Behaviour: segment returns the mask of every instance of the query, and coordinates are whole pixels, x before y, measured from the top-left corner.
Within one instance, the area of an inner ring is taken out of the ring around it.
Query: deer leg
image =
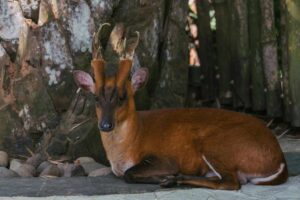
[[[166,158],[148,157],[138,164],[129,169],[125,172],[124,177],[125,181],[129,183],[146,183],[157,184],[169,176],[172,176],[178,173],[178,168],[177,164],[173,160]]]
[[[160,185],[163,187],[168,187],[176,185],[187,185],[197,187],[202,187],[214,189],[231,190],[238,190],[240,187],[240,183],[237,175],[234,171],[226,169],[226,167],[221,163],[223,162],[218,161],[211,156],[209,156],[209,160],[214,162],[209,162],[205,156],[203,155],[203,159],[212,172],[214,172],[215,176],[211,177],[189,176],[184,175],[175,177],[167,177],[163,181],[162,180]],[[218,166],[220,167],[215,167]]]
[[[227,190],[237,190],[240,188],[240,184],[238,179],[236,175],[235,174],[231,174],[227,173],[229,174],[222,174],[222,180],[217,177],[213,177],[207,178],[208,177],[190,176],[184,176],[186,175],[179,176],[167,177],[163,180],[161,181],[160,185],[163,187],[170,187],[176,185],[185,185],[197,187],[203,187],[212,189]]]

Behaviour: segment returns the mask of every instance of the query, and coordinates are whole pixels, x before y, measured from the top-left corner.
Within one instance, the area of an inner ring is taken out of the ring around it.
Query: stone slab
[[[68,194],[64,196],[55,196],[35,198],[35,200],[43,199],[44,200],[141,200],[139,199],[148,200],[152,199],[159,200],[180,200],[184,199],[193,200],[222,200],[226,199],[237,200],[262,200],[260,199],[269,200],[300,200],[300,176],[295,177],[291,177],[287,183],[277,186],[257,186],[248,184],[242,187],[242,189],[238,191],[231,191],[213,190],[196,188],[192,189],[174,189],[162,191],[160,190],[149,193],[127,194],[99,195],[85,196],[80,195],[72,196],[67,196]],[[33,197],[0,197],[0,200],[31,200]]]
[[[164,200],[170,199],[174,200],[179,199],[243,199],[300,199],[300,151],[297,149],[300,145],[300,140],[293,142],[284,140],[280,142],[285,151],[285,155],[288,165],[289,173],[290,177],[287,183],[277,186],[257,186],[249,184],[244,186],[238,191],[220,191],[205,189],[185,189],[181,188],[163,189],[157,185],[143,184],[126,184],[123,180],[111,175],[100,177],[83,177],[61,178],[0,178],[0,200],[4,197],[14,197],[13,199],[18,196],[27,197],[48,197],[51,199],[93,199],[97,197],[96,199],[155,199]]]
[[[0,179],[0,196],[6,196],[10,197],[15,196],[41,197],[57,195],[64,195],[68,196],[73,195],[99,195],[112,194],[133,193],[137,193],[152,192],[161,188],[157,185],[139,184],[127,184],[122,180],[117,178],[112,175],[102,177],[83,177],[61,178],[12,178]]]

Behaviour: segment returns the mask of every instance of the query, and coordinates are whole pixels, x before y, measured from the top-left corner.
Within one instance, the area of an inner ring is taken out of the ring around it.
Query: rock
[[[40,177],[59,177],[60,175],[60,170],[57,165],[53,164],[48,165],[42,172],[41,171]]]
[[[32,19],[36,24],[38,21],[39,11],[39,7],[40,1],[38,0],[29,0],[31,1],[25,0],[19,0],[20,5],[23,13],[23,16],[28,19]]]
[[[74,163],[83,164],[84,163],[95,162],[95,160],[93,158],[89,157],[81,157],[77,158],[74,162]]]
[[[25,163],[26,164],[21,164],[16,170],[12,170],[14,171],[19,175],[22,177],[34,177],[36,173],[36,171],[34,167],[35,166],[30,165]]]
[[[98,0],[92,0],[90,4],[91,4],[91,13],[93,17],[95,22],[98,22],[94,24],[96,25],[101,24],[101,23],[109,21],[111,15],[112,17],[114,9],[114,8],[118,6],[119,2],[119,0],[113,0],[101,1],[101,3],[100,4]]]
[[[63,163],[58,163],[57,166],[59,168],[60,172],[60,176],[64,176],[65,172],[64,173],[65,169],[65,165],[67,164]]]
[[[90,52],[91,54],[92,48],[91,50],[92,44],[92,37],[95,30],[94,25],[94,21],[91,15],[91,10],[88,3],[84,0],[77,0],[73,4],[63,3],[57,3],[55,6],[58,11],[57,16],[59,18],[61,18],[63,27],[67,34],[68,38],[70,38],[69,43],[68,47],[69,45],[71,52],[78,53]]]
[[[35,167],[36,168],[44,161],[46,160],[46,157],[39,153],[32,155],[31,157],[26,160],[26,163],[31,165]]]
[[[6,152],[2,151],[0,151],[0,167],[7,167],[8,165],[8,154]]]
[[[42,76],[46,84],[48,94],[52,97],[50,106],[54,105],[55,111],[60,112],[67,110],[72,99],[69,95],[73,95],[75,90],[76,90],[75,86],[72,82],[73,77],[71,71],[74,69],[72,56],[70,50],[68,43],[68,39],[66,37],[66,33],[61,25],[61,23],[56,20],[51,20],[42,26],[37,30],[32,31],[39,38],[38,41],[41,48],[40,50],[42,56],[40,57],[42,65],[41,67],[43,74]],[[36,58],[32,53],[31,58]]]
[[[86,174],[84,169],[81,165],[77,165],[75,163],[73,169],[72,167],[71,175],[72,177],[79,176],[85,176]]]
[[[77,158],[74,162],[76,164],[81,165],[84,169],[86,174],[90,174],[91,172],[96,170],[97,169],[103,168],[107,166],[105,166],[96,162],[93,158],[89,157],[81,157]]]
[[[91,177],[105,176],[111,173],[112,173],[111,169],[110,167],[107,167],[103,168],[97,169],[89,173],[88,176]]]
[[[15,96],[16,100],[17,107],[19,111],[18,116],[22,121],[24,130],[26,131],[26,134],[31,133],[40,133],[44,130],[51,127],[54,122],[56,121],[57,115],[55,108],[52,102],[51,95],[47,91],[47,86],[43,83],[45,83],[43,78],[47,79],[42,72],[46,73],[44,69],[42,71],[36,69],[41,66],[39,66],[39,61],[34,60],[30,60],[26,55],[22,61],[22,71],[19,76],[14,79],[15,81],[13,87],[13,95]],[[35,53],[35,58],[39,60],[39,58]],[[26,63],[27,58],[30,62],[30,64]],[[32,42],[28,38],[28,41]],[[34,149],[29,147],[27,148]],[[26,41],[22,41],[23,43]]]
[[[19,159],[12,159],[10,162],[10,168],[8,169],[15,171],[23,164],[23,161]]]
[[[15,172],[4,167],[0,167],[0,178],[14,177],[18,177],[19,175]]]
[[[0,17],[1,21],[0,23],[1,27],[1,31],[0,34],[1,40],[17,40],[21,31],[22,24],[25,20],[22,14],[22,10],[20,6],[18,1],[1,1],[1,10]]]
[[[88,162],[86,163],[81,163],[81,165],[84,169],[85,173],[88,174],[93,171],[97,169],[103,168],[107,166],[105,166],[96,162]]]
[[[63,164],[59,164],[58,166],[63,173],[62,173],[64,177],[68,177],[81,176],[85,176],[85,172],[83,167],[81,165],[70,163],[61,163]]]
[[[45,161],[41,163],[37,168],[37,174],[40,174],[50,165],[52,164],[48,161]]]

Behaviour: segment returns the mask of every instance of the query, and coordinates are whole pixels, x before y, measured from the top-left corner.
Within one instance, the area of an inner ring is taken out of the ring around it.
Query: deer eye
[[[94,94],[94,98],[96,107],[100,107],[101,106],[101,102],[99,96],[95,95]]]
[[[123,94],[124,95],[119,96],[118,101],[119,99],[119,104],[121,104],[127,99],[127,95],[125,91]]]

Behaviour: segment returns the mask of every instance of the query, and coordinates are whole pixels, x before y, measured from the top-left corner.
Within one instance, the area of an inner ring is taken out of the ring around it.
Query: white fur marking
[[[221,181],[222,177],[214,168],[208,161],[204,155],[202,155],[202,157],[205,162],[208,166],[215,174]]]
[[[248,178],[246,174],[240,171],[237,171],[238,179],[241,184],[246,184],[248,182]]]
[[[254,178],[249,181],[253,184],[257,184],[265,182],[268,182],[273,180],[279,176],[277,175],[279,175],[283,172],[285,165],[284,163],[281,163],[279,168],[278,172],[277,172],[274,174],[270,176],[262,178]]]
[[[212,171],[209,172],[208,171],[205,175],[205,177],[209,178],[218,176]]]
[[[114,174],[118,177],[119,177],[123,176],[126,171],[133,166],[134,166],[134,163],[133,162],[129,160],[128,161],[120,160],[122,161],[115,162],[111,162],[111,168]]]

